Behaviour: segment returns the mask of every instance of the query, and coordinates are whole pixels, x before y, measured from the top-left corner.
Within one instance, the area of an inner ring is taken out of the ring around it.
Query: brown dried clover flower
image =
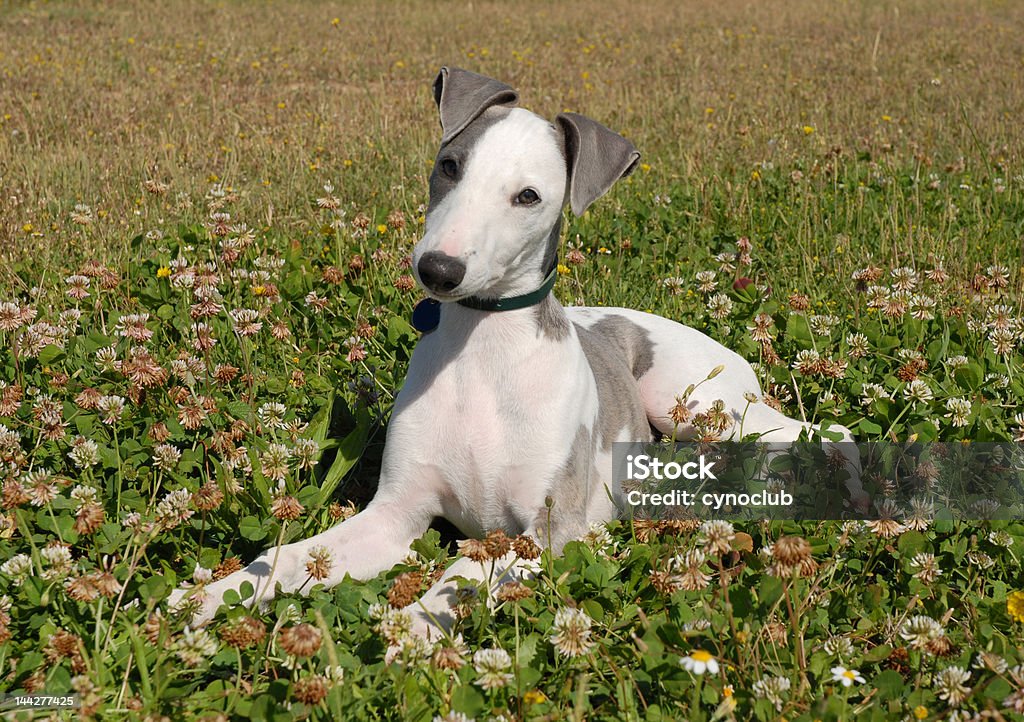
[[[304,509],[303,505],[294,496],[288,495],[280,495],[272,502],[271,511],[274,516],[281,520],[294,520],[300,517]]]
[[[402,609],[413,603],[419,596],[422,590],[424,575],[419,571],[401,573],[396,577],[387,593],[387,598],[390,606],[396,609]]]
[[[19,506],[29,501],[30,498],[23,484],[19,481],[13,478],[9,478],[4,482],[0,496],[0,507],[7,509],[11,509]]]
[[[652,585],[659,594],[669,596],[682,588],[681,582],[677,576],[665,571],[655,570],[650,573],[650,578]]]
[[[65,580],[64,587],[67,594],[72,600],[88,603],[94,601],[99,595],[93,579],[91,575],[82,575]]]
[[[435,667],[445,670],[457,670],[464,666],[466,662],[462,652],[457,647],[449,646],[438,648],[433,657],[433,663]]]
[[[484,542],[480,540],[471,538],[458,541],[458,546],[459,552],[465,557],[478,562],[483,562],[490,559],[490,554]]]
[[[86,672],[87,667],[81,651],[83,644],[79,636],[58,628],[49,639],[43,651],[47,662],[52,665],[63,659],[69,659],[72,671],[76,673]]]
[[[213,572],[213,579],[216,580],[222,579],[234,572],[242,569],[243,565],[240,559],[236,557],[229,557],[223,560],[215,568]]]
[[[529,597],[533,595],[533,590],[521,582],[517,581],[501,584],[495,594],[495,598],[500,602],[516,602]]]
[[[314,706],[320,703],[326,696],[329,690],[325,679],[318,675],[312,675],[298,680],[293,685],[292,695],[296,701],[310,706]]]
[[[155,646],[159,642],[162,632],[167,629],[167,622],[161,612],[158,610],[153,612],[148,616],[143,628],[143,633],[145,637],[150,644]]]
[[[90,501],[83,504],[76,514],[74,525],[74,530],[81,535],[86,535],[91,534],[98,530],[105,520],[105,511],[99,503]]]
[[[794,566],[803,562],[811,557],[811,547],[807,540],[801,537],[795,536],[784,536],[777,540],[772,547],[772,555],[774,559],[783,564],[790,566]]]
[[[511,543],[512,549],[520,559],[529,561],[537,559],[541,554],[541,548],[531,536],[523,534],[520,534],[513,539]]]
[[[231,624],[221,628],[217,633],[223,641],[230,646],[240,649],[247,648],[259,644],[266,637],[266,625],[261,621],[250,616],[243,616]]]
[[[220,506],[225,496],[215,481],[210,480],[193,493],[192,498],[193,503],[198,510],[203,511],[210,511],[215,509]]]
[[[322,633],[314,626],[304,622],[282,630],[279,639],[279,644],[286,653],[296,657],[310,657],[319,649],[322,639]]]
[[[506,555],[511,550],[511,542],[503,530],[497,529],[488,533],[484,540],[485,548],[492,559],[498,559]]]

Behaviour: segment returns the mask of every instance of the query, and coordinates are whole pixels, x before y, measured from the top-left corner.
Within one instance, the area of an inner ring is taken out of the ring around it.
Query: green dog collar
[[[456,302],[462,306],[483,311],[506,311],[524,308],[538,304],[550,293],[557,279],[557,267],[552,270],[538,289],[529,293],[516,296],[494,299],[483,299],[475,297],[469,297]]]

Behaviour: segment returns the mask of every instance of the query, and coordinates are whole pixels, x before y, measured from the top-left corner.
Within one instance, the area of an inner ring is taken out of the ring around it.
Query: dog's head
[[[554,124],[517,106],[518,93],[501,82],[458,68],[442,68],[433,87],[442,126],[441,144],[430,180],[430,199],[424,234],[413,253],[413,266],[417,279],[430,295],[444,302],[474,296],[491,299],[535,290],[556,261],[562,209],[567,202],[577,216],[636,166],[639,154],[631,142],[587,117],[570,113],[559,114]]]

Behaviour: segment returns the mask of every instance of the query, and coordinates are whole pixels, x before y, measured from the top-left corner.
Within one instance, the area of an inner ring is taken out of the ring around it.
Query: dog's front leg
[[[193,624],[205,624],[212,618],[228,590],[241,591],[242,585],[249,581],[255,594],[244,602],[250,606],[267,602],[275,596],[278,587],[284,592],[307,591],[320,582],[330,588],[339,583],[348,575],[356,579],[368,579],[395,565],[408,554],[410,544],[427,529],[430,519],[429,509],[410,509],[408,504],[375,499],[364,511],[322,533],[307,539],[267,550],[245,568],[211,584],[194,588],[175,590],[170,599],[172,608],[191,597],[199,601],[199,608],[193,618]],[[329,556],[329,567],[326,578],[314,579],[307,565],[312,559],[311,553],[318,548],[324,548]]]

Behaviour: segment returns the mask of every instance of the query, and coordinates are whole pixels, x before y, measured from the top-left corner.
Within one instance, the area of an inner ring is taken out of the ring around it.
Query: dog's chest
[[[459,348],[432,334],[422,339],[414,354],[409,375],[399,397],[389,434],[400,434],[414,446],[419,470],[430,478],[443,508],[443,514],[468,534],[479,534],[495,528],[516,530],[535,516],[570,453],[579,425],[592,427],[598,412],[593,379],[581,353],[567,355],[565,346],[554,342],[533,342],[528,349],[522,345],[469,342]]]

